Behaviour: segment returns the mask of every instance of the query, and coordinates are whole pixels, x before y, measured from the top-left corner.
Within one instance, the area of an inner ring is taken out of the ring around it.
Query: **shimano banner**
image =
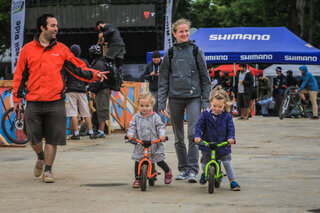
[[[15,67],[16,67],[20,51],[22,47],[23,43],[24,33],[25,13],[25,0],[12,0],[11,11],[11,51],[12,55],[11,60],[12,69],[12,73],[14,73]]]
[[[207,63],[211,63],[215,64],[222,63],[226,64],[231,63],[271,63],[294,64],[320,64],[320,50],[312,46],[284,27],[235,27],[233,28],[199,28],[195,33],[190,36],[190,40],[195,40],[195,42],[202,50],[204,52]],[[148,53],[147,58],[148,62],[151,61],[151,53]]]
[[[164,49],[169,49],[173,45],[171,29],[172,10],[173,1],[174,0],[167,0],[166,9],[165,24],[165,28],[164,45]]]

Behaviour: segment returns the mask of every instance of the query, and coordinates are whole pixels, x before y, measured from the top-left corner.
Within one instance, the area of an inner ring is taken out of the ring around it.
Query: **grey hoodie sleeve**
[[[127,130],[127,135],[132,135],[136,137],[137,136],[136,132],[137,132],[136,120],[136,116],[133,116],[129,124],[128,131]]]
[[[199,69],[199,73],[201,89],[201,108],[204,109],[208,107],[209,105],[209,97],[211,89],[211,85],[210,78],[207,68],[206,62],[204,54],[200,48],[197,56],[197,61]]]
[[[155,120],[155,126],[157,130],[157,133],[159,137],[161,136],[165,136],[166,134],[165,124],[161,121],[161,117],[157,114],[156,113]]]
[[[158,104],[159,110],[164,110],[166,107],[166,100],[168,95],[169,87],[169,80],[170,66],[168,52],[166,52],[163,58],[163,60],[160,66],[160,68],[158,82],[159,87],[158,92]]]

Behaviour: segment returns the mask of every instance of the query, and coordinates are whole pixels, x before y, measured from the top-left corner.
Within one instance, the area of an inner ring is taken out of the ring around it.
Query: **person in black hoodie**
[[[106,121],[109,120],[109,104],[111,96],[111,91],[108,87],[108,85],[104,82],[97,81],[95,82],[90,84],[89,86],[89,90],[96,94],[95,98],[97,117],[98,117],[99,127],[98,132],[96,135],[97,138],[105,138],[105,131]],[[91,66],[93,69],[100,70],[108,70],[105,59],[102,55],[102,51],[99,45],[92,45],[89,49],[89,54],[93,61],[92,62]]]
[[[142,77],[146,80],[149,81],[149,90],[153,96],[155,98],[156,102],[153,107],[153,111],[160,115],[161,119],[162,122],[165,123],[165,116],[161,113],[159,112],[158,105],[158,79],[161,61],[161,56],[159,51],[154,51],[152,54],[152,62],[148,63],[144,73]]]
[[[293,72],[290,70],[289,69],[286,73],[287,80],[287,84],[288,88],[290,86],[296,86],[298,89],[298,80],[294,77],[293,76]]]
[[[70,124],[71,128],[74,132],[70,139],[73,140],[80,140],[79,130],[78,125],[78,114],[85,119],[85,122],[88,127],[90,140],[96,138],[93,132],[91,119],[91,115],[89,109],[88,100],[86,94],[86,83],[76,78],[67,72],[66,85],[66,92],[67,102],[66,100],[67,105],[66,109],[67,117],[70,117]],[[78,58],[86,63],[87,67],[91,67],[86,59],[80,58],[81,53],[81,49],[79,45],[74,44],[70,47],[70,51]]]
[[[287,86],[286,78],[282,73],[282,69],[281,67],[277,67],[276,70],[277,76],[274,80],[273,87],[273,95],[275,99],[275,113],[278,114],[279,112],[280,106],[283,100],[286,87],[285,89],[286,84]]]

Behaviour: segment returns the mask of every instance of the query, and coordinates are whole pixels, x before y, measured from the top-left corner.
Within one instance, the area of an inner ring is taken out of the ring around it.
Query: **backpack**
[[[108,88],[115,91],[120,91],[120,89],[123,83],[123,73],[121,68],[118,68],[111,63],[112,62],[107,62],[105,58],[103,56],[103,62],[105,66],[107,71],[109,71],[110,72],[106,74],[107,78],[107,80],[104,80],[102,83],[101,88]]]
[[[198,53],[199,49],[199,48],[196,44],[192,43],[193,49],[193,54],[195,58],[196,62],[197,69],[199,70],[197,58]],[[171,61],[173,58],[173,47],[174,46],[170,47],[168,51],[169,61],[169,70],[171,70]]]

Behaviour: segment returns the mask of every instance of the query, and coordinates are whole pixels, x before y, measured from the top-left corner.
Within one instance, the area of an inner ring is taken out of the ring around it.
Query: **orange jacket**
[[[98,81],[97,74],[100,71],[87,68],[85,63],[74,56],[70,51],[68,47],[54,39],[49,46],[45,47],[39,43],[40,42],[36,39],[31,42],[27,43],[21,50],[15,71],[13,81],[13,99],[15,103],[20,102],[26,87],[26,92],[25,99],[28,101],[56,101],[54,100],[64,99],[65,95],[65,77],[67,71],[78,79],[88,82]]]

